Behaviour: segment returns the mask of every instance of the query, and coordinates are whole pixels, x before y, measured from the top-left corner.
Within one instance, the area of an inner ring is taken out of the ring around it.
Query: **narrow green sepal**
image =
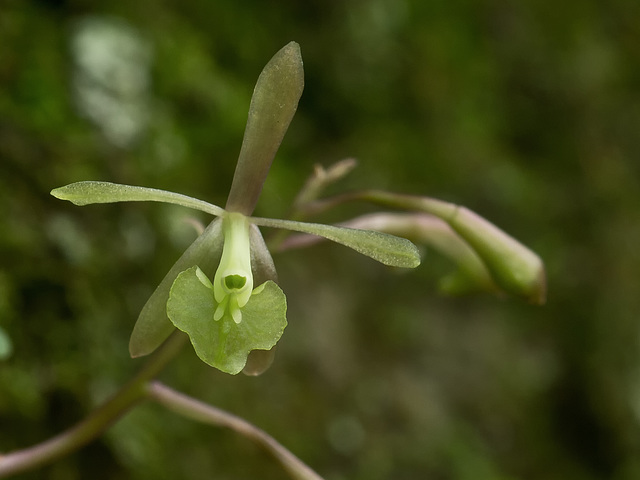
[[[208,276],[212,276],[220,260],[223,241],[221,219],[219,218],[214,220],[183,254],[172,267],[147,301],[142,310],[135,325],[130,339],[129,350],[132,357],[144,356],[151,353],[164,342],[174,330],[174,326],[167,317],[166,306],[172,284],[181,272],[198,264]]]
[[[257,81],[252,97],[242,145],[226,207],[230,211],[238,212],[248,215],[253,212],[271,164],[295,113],[304,87],[304,73],[299,44],[290,42],[273,56],[264,68]]]
[[[383,233],[369,230],[363,230],[320,224],[265,218],[250,217],[250,221],[257,225],[285,229],[320,236],[353,249],[360,253],[389,266],[409,268],[416,268],[420,263],[420,256],[416,246],[406,239]]]
[[[70,201],[76,205],[81,206],[92,204],[110,203],[134,201],[150,201],[174,204],[202,211],[218,217],[225,212],[222,208],[195,198],[172,192],[151,188],[96,181],[81,181],[51,190],[50,194],[58,199]]]
[[[198,357],[207,364],[229,374],[237,374],[245,367],[249,353],[253,350],[270,350],[280,338],[287,324],[286,317],[286,299],[281,289],[272,280],[264,283],[255,289],[247,304],[242,308],[242,322],[236,323],[227,315],[217,321],[213,319],[217,307],[212,288],[204,285],[198,277],[198,267],[192,267],[178,275],[172,287],[167,305],[167,313],[175,327],[187,333]]]

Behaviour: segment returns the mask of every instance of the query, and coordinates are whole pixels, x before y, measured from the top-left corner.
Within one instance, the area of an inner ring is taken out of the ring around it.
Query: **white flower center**
[[[249,223],[244,215],[231,211],[224,216],[223,221],[224,247],[220,263],[215,275],[213,285],[214,297],[218,304],[214,316],[214,320],[219,321],[227,312],[238,325],[242,320],[241,308],[245,306],[251,296],[253,288],[253,279],[251,269],[251,261],[249,231]]]

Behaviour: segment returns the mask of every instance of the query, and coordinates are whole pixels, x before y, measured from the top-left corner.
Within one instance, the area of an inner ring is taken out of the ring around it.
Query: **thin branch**
[[[291,219],[302,220],[302,218],[293,218],[301,213],[305,206],[317,200],[326,188],[330,185],[342,179],[356,167],[357,163],[354,158],[346,158],[332,165],[326,169],[319,165],[315,165],[313,173],[309,177],[294,200],[293,209]]]
[[[175,332],[151,357],[139,373],[119,390],[113,397],[78,424],[52,438],[33,446],[4,455],[0,454],[0,478],[5,478],[46,465],[82,447],[96,438],[133,407],[144,400],[151,399],[179,414],[200,422],[231,429],[255,442],[264,448],[278,460],[292,477],[297,480],[324,480],[293,454],[264,431],[237,416],[201,402],[173,390],[158,382],[150,382],[180,350],[188,337],[180,332]]]
[[[276,458],[290,475],[297,480],[324,480],[320,476],[267,433],[243,419],[232,414],[187,396],[168,387],[158,382],[150,382],[148,392],[151,398],[167,408],[192,420],[216,426],[228,428],[255,442]]]
[[[147,383],[158,374],[175,355],[179,352],[187,337],[183,334],[176,331],[148,361],[140,372],[117,392],[113,397],[78,424],[50,439],[28,448],[12,452],[5,455],[0,455],[0,478],[5,478],[32,469],[40,467],[77,450],[99,436],[126,412],[148,396],[146,388]]]
[[[346,158],[330,166],[326,169],[320,165],[315,165],[313,173],[309,176],[297,195],[290,210],[285,217],[287,220],[302,221],[309,217],[308,206],[314,204],[327,187],[340,180],[351,172],[357,165],[357,161],[353,158]],[[270,236],[268,243],[271,248],[278,249],[281,243],[292,233],[286,230],[279,230]]]

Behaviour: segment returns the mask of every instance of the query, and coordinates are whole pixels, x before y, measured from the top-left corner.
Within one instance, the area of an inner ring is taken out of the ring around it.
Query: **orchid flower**
[[[144,306],[134,327],[129,346],[131,357],[151,354],[176,328],[188,334],[197,355],[206,363],[227,373],[236,374],[244,368],[251,351],[272,349],[280,338],[286,326],[286,297],[276,283],[276,270],[271,256],[258,227],[274,227],[320,236],[349,247],[386,265],[413,268],[420,264],[418,249],[408,240],[380,232],[278,219],[251,217],[272,161],[294,115],[304,85],[302,60],[298,44],[291,42],[276,53],[259,76],[252,98],[242,146],[228,199],[224,208],[184,195],[157,189],[95,181],[78,182],[52,190],[52,196],[80,205],[129,201],[154,201],[175,204],[199,210],[216,217],[171,268]]]

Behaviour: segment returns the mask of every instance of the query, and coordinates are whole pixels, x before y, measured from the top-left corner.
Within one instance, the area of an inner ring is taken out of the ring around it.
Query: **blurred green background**
[[[544,257],[549,275],[549,302],[544,308],[486,296],[446,298],[437,293],[437,282],[452,266],[429,250],[417,271],[393,271],[339,246],[326,244],[274,258],[289,302],[289,323],[272,368],[262,377],[227,376],[205,366],[188,348],[161,376],[170,385],[240,415],[271,433],[328,479],[581,479],[640,479],[640,3],[634,0],[591,1],[511,0],[319,0],[266,2],[254,0],[27,1],[5,0],[0,3],[0,328],[10,337],[14,351],[0,363],[0,452],[34,444],[75,423],[138,370],[143,361],[128,358],[127,339],[142,304],[195,234],[183,221],[192,212],[158,204],[121,204],[78,208],[49,196],[50,189],[75,181],[92,179],[164,188],[223,204],[230,184],[254,84],[263,65],[290,39],[301,43],[307,81],[299,109],[272,169],[258,207],[259,215],[282,216],[315,163],[326,165],[352,155],[360,166],[334,190],[369,187],[432,196],[466,205],[514,235]],[[250,442],[231,433],[195,424],[147,403],[116,424],[104,437],[71,456],[20,479],[284,479],[279,465]],[[340,222],[372,208],[351,206],[317,219]]]

